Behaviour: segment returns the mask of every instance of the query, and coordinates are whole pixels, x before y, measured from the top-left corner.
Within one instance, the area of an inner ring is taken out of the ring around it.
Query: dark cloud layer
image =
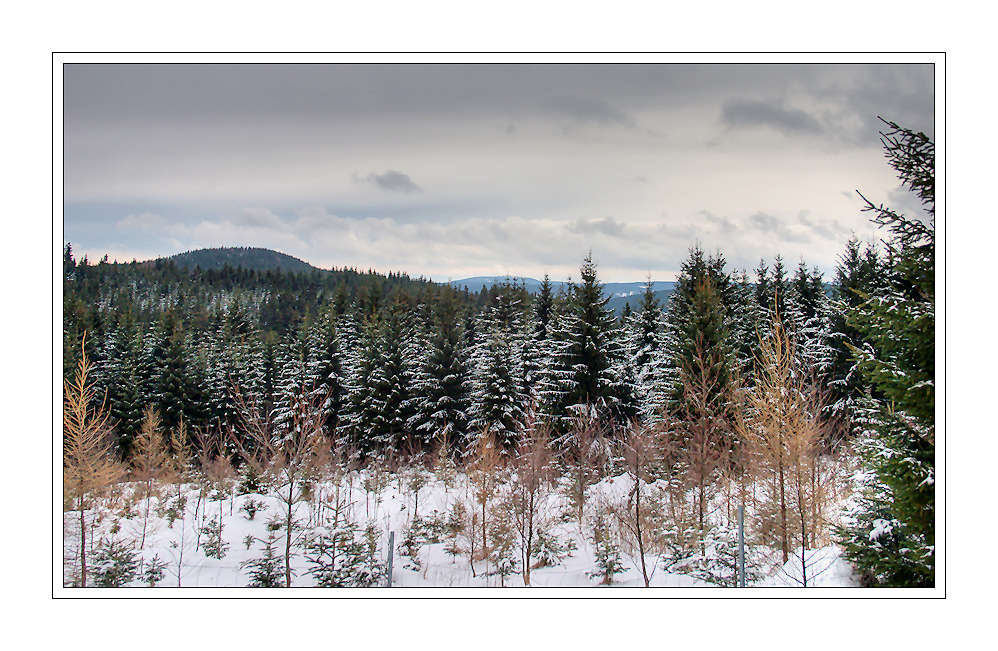
[[[819,134],[824,130],[819,121],[801,109],[785,107],[780,101],[732,100],[724,104],[722,108],[722,122],[729,127],[742,127],[765,126],[774,128],[785,133],[796,134],[800,133]]]

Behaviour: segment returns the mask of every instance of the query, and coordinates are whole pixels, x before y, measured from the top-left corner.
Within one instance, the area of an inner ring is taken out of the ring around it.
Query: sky
[[[751,270],[780,254],[790,270],[802,259],[830,279],[850,236],[874,242],[881,234],[862,211],[862,195],[911,215],[923,215],[918,200],[903,190],[884,157],[878,115],[935,138],[935,66],[913,55],[910,63],[826,63],[811,57],[808,64],[369,64],[67,64],[63,66],[63,237],[78,257],[144,260],[206,247],[255,246],[275,249],[317,265],[404,272],[441,281],[484,275],[577,278],[580,262],[590,250],[603,282],[672,280],[693,245],[723,254],[731,270]]]

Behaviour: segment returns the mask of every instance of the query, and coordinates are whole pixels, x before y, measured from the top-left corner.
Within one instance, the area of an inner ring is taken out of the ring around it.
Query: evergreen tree
[[[358,446],[364,453],[379,450],[399,450],[415,444],[409,424],[415,413],[413,382],[418,373],[420,345],[414,338],[414,329],[407,305],[396,300],[385,319],[369,318],[362,326],[358,346],[351,359],[348,386],[348,405],[344,428],[348,435],[346,442]]]
[[[478,435],[488,431],[501,446],[507,449],[515,445],[517,433],[521,426],[525,415],[525,396],[516,374],[517,352],[513,333],[493,311],[483,316],[479,324],[480,341],[473,351],[474,364],[471,382],[471,397],[469,409],[470,429]]]
[[[733,320],[728,306],[734,303],[735,289],[728,274],[724,272],[725,261],[721,255],[706,257],[697,244],[681,266],[675,289],[670,299],[666,320],[669,341],[671,364],[675,369],[682,369],[688,377],[710,376],[716,378],[716,386],[710,398],[711,402],[723,401],[727,391],[735,359],[731,332]],[[681,418],[684,409],[683,386],[679,373],[674,373],[671,378],[670,399],[674,409]],[[701,368],[705,363],[712,368]]]
[[[314,369],[316,376],[315,395],[324,398],[322,408],[327,436],[331,439],[338,428],[345,399],[345,380],[344,355],[340,337],[340,330],[335,311],[325,313],[319,324],[310,330],[310,346],[314,360]]]
[[[881,280],[888,270],[872,243],[862,248],[859,239],[854,236],[847,243],[845,252],[840,256],[833,285],[833,302],[830,308],[827,342],[829,350],[829,358],[823,370],[828,380],[830,395],[829,414],[844,424],[848,430],[854,429],[853,417],[859,410],[857,403],[869,390],[869,384],[856,369],[852,348],[872,349],[872,345],[856,326],[848,321],[848,315],[858,309],[865,300],[862,296],[880,293],[882,285]]]
[[[874,213],[873,220],[890,231],[885,289],[877,294],[860,293],[864,301],[846,314],[849,321],[873,344],[873,348],[853,348],[861,373],[884,397],[864,400],[872,436],[863,441],[863,457],[870,479],[854,514],[855,524],[841,529],[846,556],[852,560],[869,583],[876,585],[921,587],[934,585],[934,497],[934,406],[934,144],[928,137],[888,122],[889,130],[881,135],[889,160],[904,185],[920,197],[928,215],[928,224],[867,201],[866,210]]]
[[[120,317],[116,326],[110,333],[104,346],[103,357],[99,374],[101,381],[98,389],[106,398],[111,420],[114,424],[118,447],[123,457],[127,457],[131,443],[141,427],[143,408],[139,384],[139,370],[140,344],[137,327],[133,316],[130,311],[125,311]]]
[[[144,394],[144,404],[151,405],[160,413],[165,428],[170,431],[176,427],[185,413],[190,411],[190,389],[187,368],[187,356],[181,324],[173,308],[167,310],[159,321],[154,324],[144,343],[145,350],[142,365],[142,375]]]
[[[566,309],[557,316],[550,334],[550,354],[539,393],[545,415],[551,420],[557,430],[563,432],[569,425],[568,420],[576,409],[585,405],[597,405],[607,416],[622,422],[637,414],[637,401],[633,375],[628,373],[626,355],[623,346],[624,337],[607,305],[609,298],[603,295],[603,286],[598,280],[591,253],[584,260],[580,269],[582,283],[570,286]]]
[[[625,320],[629,341],[630,364],[634,371],[636,379],[637,397],[641,416],[654,422],[660,419],[661,413],[666,407],[666,388],[668,369],[668,359],[666,354],[664,313],[653,291],[654,284],[649,277],[645,285],[638,311]]]
[[[276,435],[280,437],[288,435],[288,429],[303,406],[303,401],[312,401],[314,393],[319,383],[318,366],[313,356],[307,329],[303,326],[289,332],[279,350],[277,361],[279,372],[275,395],[275,405],[271,413]]]
[[[375,450],[375,442],[372,435],[374,421],[379,417],[377,400],[379,388],[379,378],[381,358],[382,324],[375,318],[367,317],[359,328],[356,344],[348,355],[347,400],[344,418],[341,428],[343,432],[342,443],[348,446],[354,446],[366,453]]]
[[[459,308],[455,289],[446,286],[441,289],[441,295],[433,315],[434,325],[427,358],[414,385],[417,395],[417,413],[411,425],[421,446],[426,446],[442,436],[451,443],[462,443],[468,426],[468,395],[469,373],[466,367]]]

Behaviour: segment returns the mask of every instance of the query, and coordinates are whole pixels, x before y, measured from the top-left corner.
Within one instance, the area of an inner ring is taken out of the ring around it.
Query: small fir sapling
[[[201,545],[204,555],[209,558],[221,559],[225,557],[229,544],[222,539],[222,516],[220,512],[217,520],[210,520],[201,528],[201,532],[205,537]]]
[[[419,555],[424,541],[420,538],[417,526],[411,525],[405,531],[401,545],[399,547],[399,553],[410,558],[412,562],[411,568],[421,569],[421,562]],[[404,567],[410,567],[408,564]]]
[[[534,537],[531,555],[534,561],[530,569],[535,569],[560,565],[577,550],[577,543],[571,538],[560,538],[546,528],[541,528]]]
[[[248,587],[274,588],[284,586],[286,582],[284,574],[284,560],[280,555],[275,553],[274,547],[276,540],[274,531],[270,531],[266,540],[256,539],[264,545],[263,556],[245,561],[240,563],[240,569],[250,568]]]
[[[122,587],[134,580],[138,573],[139,560],[135,551],[128,545],[114,538],[108,540],[102,540],[98,545],[94,554],[94,584],[98,587]]]
[[[245,500],[239,510],[241,512],[245,513],[248,520],[253,521],[257,512],[264,509],[266,505],[265,502],[250,498]]]
[[[460,536],[466,531],[468,525],[467,520],[468,515],[465,503],[461,500],[457,500],[452,505],[447,515],[446,526],[448,541],[444,549],[445,553],[452,556],[452,562],[456,562],[456,558],[464,552],[458,541]]]
[[[414,506],[412,516],[416,519],[419,515],[418,509],[419,499],[419,492],[430,483],[430,477],[423,464],[421,458],[416,457],[411,459],[411,463],[404,473],[405,483],[408,490],[413,496]]]
[[[504,587],[506,579],[518,570],[517,549],[516,541],[517,537],[512,516],[508,508],[499,508],[489,523],[489,540],[491,544],[489,558],[492,564],[492,570],[486,574],[500,577],[500,585]]]
[[[602,585],[612,585],[615,575],[624,570],[620,556],[619,548],[612,538],[612,534],[601,511],[597,511],[593,523],[592,534],[590,540],[594,546],[595,566],[592,571],[587,572],[587,576],[592,579],[599,579]]]
[[[705,582],[727,587],[738,587],[738,530],[718,525],[704,531],[698,544],[683,547],[682,551],[673,552],[663,565],[666,570],[685,574]],[[755,560],[756,555],[754,547],[745,540],[745,571],[746,585],[750,585],[760,580],[763,576]]]
[[[308,574],[314,577],[318,587],[370,587],[381,583],[385,579],[386,569],[377,556],[377,541],[381,532],[370,523],[361,533],[355,522],[346,522],[331,530],[321,526],[307,542],[305,555],[310,567]]]
[[[165,570],[167,566],[166,562],[160,559],[157,553],[146,565],[142,575],[142,579],[145,584],[150,587],[154,587],[165,577]]]

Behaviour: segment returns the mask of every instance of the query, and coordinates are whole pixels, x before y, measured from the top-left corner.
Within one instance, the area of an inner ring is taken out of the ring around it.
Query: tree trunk
[[[86,575],[87,571],[86,560],[86,533],[84,509],[84,499],[81,491],[79,511],[80,517],[80,523],[81,545],[80,549],[81,569],[81,587],[86,587]]]
[[[292,510],[293,506],[293,482],[289,482],[289,492],[287,502],[286,540],[285,559],[285,571],[286,587],[291,588],[291,577],[290,558],[293,516]]]
[[[638,545],[638,549],[641,561],[641,569],[645,587],[649,587],[649,579],[646,567],[643,539],[643,532],[641,524],[640,489],[640,479],[636,478],[635,491],[635,526]]]
[[[784,475],[784,469],[781,462],[779,469],[780,514],[781,522],[781,546],[783,562],[785,565],[789,559],[788,551],[789,545],[787,525],[787,514],[785,494]]]

